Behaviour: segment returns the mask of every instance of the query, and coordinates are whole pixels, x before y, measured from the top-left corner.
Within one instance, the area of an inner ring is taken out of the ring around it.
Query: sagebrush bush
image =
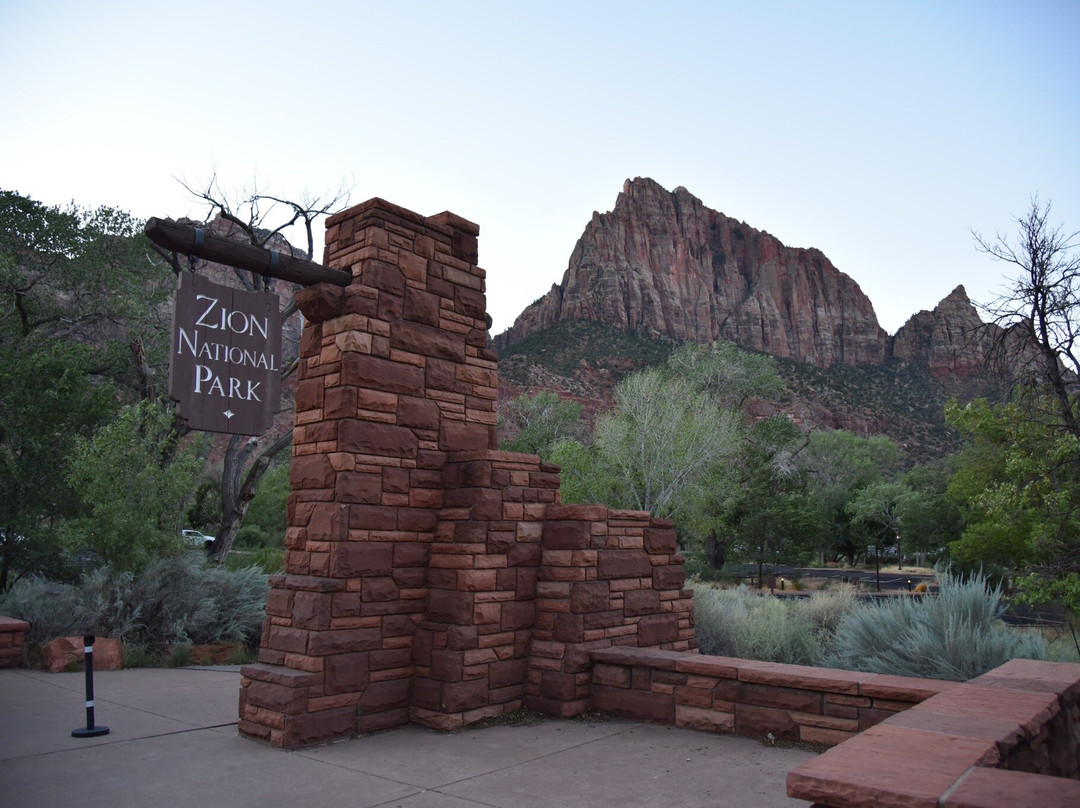
[[[834,586],[829,589],[813,592],[809,598],[799,598],[789,602],[789,608],[802,612],[809,621],[816,636],[822,647],[829,647],[842,620],[859,606],[855,585],[845,583]]]
[[[60,584],[33,577],[20,580],[0,600],[0,612],[31,623],[23,641],[32,648],[59,637],[89,634],[120,639],[126,644],[144,648],[158,648],[168,645],[207,644],[235,642],[257,643],[260,634],[268,586],[264,575],[257,569],[226,570],[208,564],[198,551],[152,562],[138,576],[104,567],[86,576],[79,585]]]
[[[778,662],[813,665],[821,656],[821,643],[808,611],[791,608],[781,599],[771,596],[754,594],[744,586],[734,589],[719,589],[698,585],[694,590],[695,622],[699,648],[702,653]]]
[[[870,672],[962,681],[975,677],[1016,657],[1044,659],[1047,653],[1041,636],[1024,636],[1007,628],[999,619],[1003,609],[1000,589],[988,589],[983,575],[974,575],[964,582],[946,572],[938,572],[938,596],[919,599],[895,598],[851,612],[838,628],[830,652],[822,661],[825,666]]]

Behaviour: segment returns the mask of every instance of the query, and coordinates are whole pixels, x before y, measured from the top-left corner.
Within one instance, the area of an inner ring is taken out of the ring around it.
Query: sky
[[[772,234],[791,247],[817,247],[862,287],[889,334],[963,284],[974,301],[990,303],[1007,281],[1007,268],[977,251],[971,233],[1010,235],[1034,196],[1052,203],[1051,221],[1080,231],[1080,0],[725,2],[431,2],[123,1],[0,0],[0,187],[51,204],[108,205],[144,218],[206,215],[179,181],[199,187],[213,177],[232,194],[253,187],[290,198],[334,194],[344,183],[352,205],[377,196],[427,216],[449,210],[481,225],[479,248],[495,335],[563,276],[571,251],[594,212],[611,210],[626,178],[651,177],[669,190],[682,185],[708,206]]]

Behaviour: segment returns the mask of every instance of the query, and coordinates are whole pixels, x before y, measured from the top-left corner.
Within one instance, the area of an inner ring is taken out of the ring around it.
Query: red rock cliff
[[[905,362],[925,362],[932,374],[940,379],[951,377],[965,378],[986,372],[986,359],[1000,328],[982,322],[963,285],[956,288],[931,311],[921,311],[911,317],[897,332],[893,340],[893,357]]]
[[[681,186],[670,193],[651,179],[640,178],[626,182],[611,213],[594,214],[573,252],[562,283],[524,311],[510,329],[496,339],[496,346],[506,346],[560,320],[594,319],[628,331],[643,330],[697,343],[725,338],[745,348],[826,367],[837,363],[876,364],[886,361],[891,340],[879,325],[871,303],[853,279],[836,269],[819,250],[787,247],[774,237],[710,209]]]

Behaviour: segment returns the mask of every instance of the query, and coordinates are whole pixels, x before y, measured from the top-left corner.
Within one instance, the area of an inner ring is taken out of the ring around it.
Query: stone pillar
[[[300,290],[296,297],[305,317],[299,362],[284,575],[272,577],[258,663],[242,667],[239,730],[278,746],[294,748],[411,722],[449,730],[529,704],[555,715],[572,716],[589,706],[592,649],[624,644],[684,650],[693,646],[692,611],[672,526],[644,513],[559,504],[559,470],[533,456],[496,450],[497,358],[489,349],[483,271],[477,265],[477,226],[449,212],[426,218],[376,199],[331,217],[326,228],[326,264],[352,272],[353,282],[345,289],[324,284]]]
[[[478,226],[450,213],[425,218],[376,198],[328,219],[324,264],[351,272],[355,281],[345,289],[324,285],[304,289],[296,296],[306,319],[301,344],[288,515],[286,573],[272,580],[258,664],[243,668],[240,731],[291,748],[408,721],[413,637],[427,607],[427,568],[443,499],[443,473],[448,452],[496,448],[497,359],[488,349],[484,272],[476,265]]]
[[[541,463],[536,456],[502,452],[478,452],[450,455],[444,476],[446,493],[428,569],[429,607],[414,642],[415,677],[411,713],[412,721],[446,731],[522,707],[532,627],[535,619],[535,587],[544,512],[548,504],[557,501],[559,480],[556,467]]]

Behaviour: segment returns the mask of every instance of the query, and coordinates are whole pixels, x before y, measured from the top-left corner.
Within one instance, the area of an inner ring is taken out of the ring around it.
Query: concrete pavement
[[[109,726],[110,734],[91,739],[73,739],[71,730],[85,725],[84,679],[81,673],[52,674],[28,670],[0,670],[0,804],[8,808],[66,806],[124,808],[130,806],[207,807],[259,806],[441,808],[546,808],[550,806],[676,806],[683,808],[726,806],[758,807],[808,805],[785,797],[786,772],[814,755],[809,751],[764,746],[753,740],[615,720],[547,720],[532,726],[495,726],[446,734],[409,726],[306,750],[285,752],[240,737],[235,728],[240,675],[236,668],[205,669],[135,669],[95,674],[96,724]]]

